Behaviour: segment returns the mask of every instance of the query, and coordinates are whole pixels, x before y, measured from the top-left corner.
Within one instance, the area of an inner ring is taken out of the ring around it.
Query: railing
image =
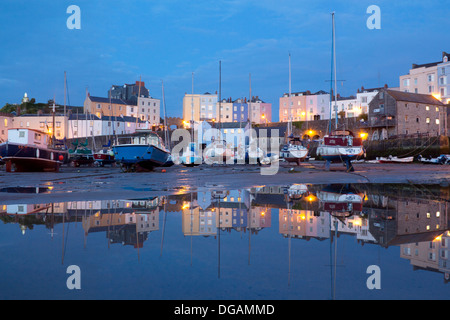
[[[389,120],[384,119],[383,120],[379,120],[366,122],[362,124],[361,123],[361,127],[367,128],[374,127],[395,127],[396,125],[396,121],[393,119],[387,119]]]

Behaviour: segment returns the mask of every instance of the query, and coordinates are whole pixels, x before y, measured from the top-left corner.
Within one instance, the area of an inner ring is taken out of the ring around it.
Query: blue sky
[[[141,77],[153,97],[161,98],[161,81],[163,79],[168,116],[182,116],[182,99],[184,94],[191,91],[191,75],[194,71],[194,89],[196,93],[213,92],[219,89],[219,60],[222,61],[222,97],[242,98],[249,95],[249,73],[252,81],[252,94],[273,105],[273,120],[278,120],[278,99],[288,88],[288,54],[292,53],[292,91],[329,91],[331,51],[331,11],[336,12],[337,56],[337,77],[346,81],[338,85],[338,92],[345,96],[353,94],[362,86],[369,88],[387,84],[391,87],[399,86],[398,76],[407,73],[412,64],[439,61],[443,50],[450,53],[450,10],[447,1],[396,1],[254,0],[134,0],[129,1],[117,0],[57,0],[3,0],[0,14],[2,49],[0,53],[0,105],[19,102],[25,91],[39,102],[45,102],[55,96],[57,102],[64,103],[64,71],[67,72],[70,104],[82,106],[87,87],[91,95],[106,96],[109,86],[135,82]],[[367,9],[373,3],[381,8],[381,30],[370,30],[366,27]],[[66,14],[67,7],[73,4],[81,8],[81,30],[70,30],[65,26],[70,14]]]

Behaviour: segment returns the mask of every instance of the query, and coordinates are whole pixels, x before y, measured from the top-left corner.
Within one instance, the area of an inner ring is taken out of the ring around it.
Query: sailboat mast
[[[248,117],[250,125],[250,130],[252,126],[252,118],[251,113],[252,115],[251,104],[252,99],[251,92],[251,73],[249,73],[249,93],[248,110],[249,115]]]
[[[330,86],[330,105],[329,124],[328,133],[331,134],[331,126],[333,102],[333,81],[334,61],[334,12],[331,13],[332,17],[332,43],[331,62],[331,67]]]
[[[333,36],[333,57],[334,73],[334,77],[335,97],[335,129],[337,129],[338,125],[337,103],[337,93],[336,68],[336,51],[335,27],[335,23],[334,12],[332,15]]]
[[[194,72],[192,72],[192,87],[191,104],[191,119],[190,124],[192,133],[192,141],[193,143],[195,139],[194,138]]]
[[[288,138],[291,134],[292,129],[291,108],[291,70],[291,56],[289,52],[289,102],[288,100],[289,105],[288,110],[289,114],[288,119]]]
[[[219,122],[219,135],[221,132],[221,62],[219,59],[219,116],[218,114],[219,118],[218,120]],[[222,138],[221,139],[222,141]]]
[[[67,136],[68,131],[67,126],[66,111],[66,84],[67,80],[66,75],[66,71],[64,71],[64,138],[68,137]]]
[[[163,125],[164,123],[165,138],[165,142],[167,148],[168,145],[168,150],[170,151],[171,149],[168,134],[167,122],[166,107],[165,100],[164,87],[163,80],[161,80],[162,82],[162,94],[163,104],[164,120]]]
[[[138,90],[137,104],[136,117],[136,126],[135,131],[136,131],[138,126],[139,110],[139,102],[141,86],[141,77],[140,75]]]

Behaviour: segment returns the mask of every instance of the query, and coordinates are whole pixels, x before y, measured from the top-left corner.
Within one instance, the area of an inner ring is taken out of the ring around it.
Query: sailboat
[[[331,87],[330,92],[330,110],[329,135],[325,136],[323,140],[317,149],[317,155],[320,156],[326,160],[325,168],[329,171],[331,162],[344,162],[347,167],[347,171],[354,171],[351,161],[364,154],[364,149],[361,137],[357,139],[352,132],[348,130],[337,130],[337,109],[335,115],[336,119],[335,126],[335,131],[331,133],[331,119],[333,91]],[[336,73],[335,37],[335,32],[334,11],[332,14],[332,57],[331,86],[333,82],[333,67],[334,69],[334,80],[335,88],[334,92],[335,102],[335,108],[337,108]]]
[[[289,119],[287,129],[287,137],[289,138],[288,143],[283,146],[280,153],[280,157],[286,161],[290,163],[290,162],[294,162],[300,165],[300,162],[304,160],[308,155],[308,148],[304,147],[300,138],[293,136],[292,123],[291,100],[291,57],[289,53],[289,108],[288,113],[289,111]]]

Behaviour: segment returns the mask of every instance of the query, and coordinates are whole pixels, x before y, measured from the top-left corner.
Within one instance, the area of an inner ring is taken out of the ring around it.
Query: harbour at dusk
[[[0,148],[0,300],[146,300],[164,317],[224,318],[229,316],[280,317],[291,315],[300,300],[447,300],[450,277],[450,53],[446,4],[441,1],[423,2],[273,1],[119,1],[33,2],[5,0],[0,16],[4,26],[0,31],[5,50],[0,53]]]

